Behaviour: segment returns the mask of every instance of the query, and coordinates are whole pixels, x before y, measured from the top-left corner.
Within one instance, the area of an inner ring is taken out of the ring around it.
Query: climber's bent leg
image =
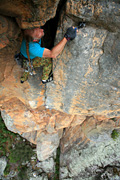
[[[46,58],[45,61],[45,63],[43,67],[43,71],[42,80],[47,80],[48,79],[50,74],[52,70],[52,62],[51,58]]]
[[[52,62],[51,58],[43,58],[35,57],[37,58],[33,59],[33,66],[34,68],[37,67],[43,66],[43,71],[42,80],[47,80],[49,77],[49,75],[52,69]]]
[[[21,83],[25,83],[23,82],[25,81],[28,79],[29,73],[29,72],[24,72],[21,78],[20,77]]]

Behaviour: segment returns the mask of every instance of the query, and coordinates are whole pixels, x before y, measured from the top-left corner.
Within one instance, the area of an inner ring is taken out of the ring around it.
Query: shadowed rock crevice
[[[58,26],[58,25],[60,18],[61,13],[65,6],[67,0],[60,0],[58,5],[57,8],[55,17],[47,21],[43,27],[43,28],[45,32],[45,34],[43,38],[42,46],[50,49],[54,46],[55,36],[56,38],[56,33]]]

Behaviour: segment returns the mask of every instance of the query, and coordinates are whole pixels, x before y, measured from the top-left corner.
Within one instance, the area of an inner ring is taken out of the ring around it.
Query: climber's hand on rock
[[[69,27],[66,32],[64,36],[67,40],[73,40],[76,36],[77,30],[78,32],[77,28],[73,27]]]

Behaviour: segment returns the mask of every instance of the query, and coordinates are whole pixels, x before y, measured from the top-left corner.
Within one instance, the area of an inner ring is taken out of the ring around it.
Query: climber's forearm
[[[54,46],[52,50],[51,49],[52,54],[56,57],[60,54],[64,47],[67,42],[67,40],[68,39],[64,38],[55,46]]]
[[[43,57],[55,58],[60,54],[64,47],[67,42],[67,39],[64,37],[57,45],[52,48],[52,50],[50,50],[46,48],[45,49],[43,53]]]

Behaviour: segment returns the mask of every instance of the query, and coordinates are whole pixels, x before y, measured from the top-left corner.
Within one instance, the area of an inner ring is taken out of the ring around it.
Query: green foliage
[[[9,174],[10,170],[10,165],[8,163],[4,171],[4,175],[7,176]]]
[[[28,180],[27,169],[27,167],[26,166],[22,166],[18,174],[18,179],[21,180]]]
[[[4,146],[1,146],[0,148],[1,156],[5,156],[6,154],[6,150]]]
[[[114,129],[111,134],[111,137],[115,140],[120,136],[120,132],[118,132],[118,131]]]
[[[55,173],[54,180],[59,180],[59,173],[60,161],[59,163],[60,159],[59,161],[60,155],[60,148],[58,147],[55,161],[56,165],[55,166]]]
[[[14,141],[15,136],[16,138],[16,134],[9,131],[6,127],[3,120],[2,119],[1,115],[0,117],[0,156],[2,156],[6,154],[9,150],[11,147],[11,145]]]
[[[7,153],[8,155],[9,153],[7,166],[4,172],[4,175],[7,176],[11,170],[12,169],[17,170],[19,178],[19,180],[27,180],[27,171],[26,166],[22,166],[21,168],[21,165],[23,162],[30,161],[32,155],[33,157],[34,153],[32,148],[27,141],[23,141],[23,138],[21,138],[18,134],[13,133],[8,130],[5,125],[3,120],[2,119],[0,115],[0,157],[4,155],[5,157]],[[18,138],[17,138],[18,136],[20,137]]]
[[[20,142],[18,142],[15,146],[15,148],[11,150],[9,157],[10,163],[14,163],[18,162],[19,164],[23,162],[29,161],[32,155],[33,155],[33,151],[30,145],[26,144],[25,143],[25,142],[18,143]]]

